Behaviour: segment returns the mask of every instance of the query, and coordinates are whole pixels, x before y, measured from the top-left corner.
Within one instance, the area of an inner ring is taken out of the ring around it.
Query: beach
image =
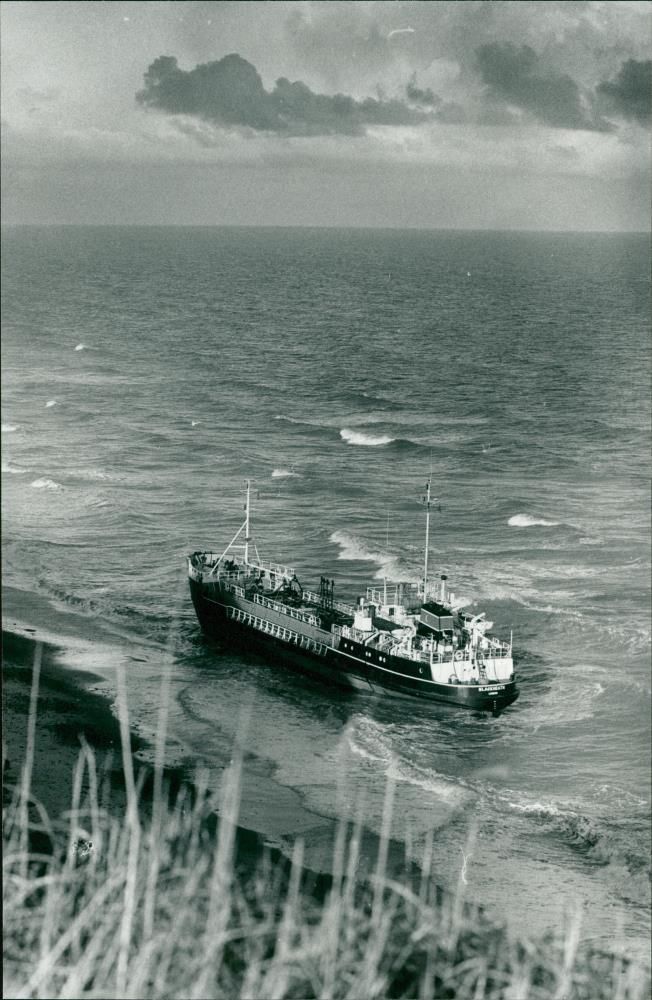
[[[276,783],[248,763],[244,754],[240,823],[234,827],[228,882],[214,881],[231,835],[208,799],[208,811],[195,811],[197,796],[211,790],[187,767],[164,767],[163,778],[171,807],[158,851],[172,850],[161,884],[162,899],[175,877],[182,892],[176,907],[189,907],[196,927],[185,943],[171,930],[179,970],[164,995],[185,995],[186,961],[191,972],[198,939],[213,940],[229,914],[246,902],[245,932],[238,926],[217,965],[228,985],[209,995],[267,995],[268,976],[299,977],[301,995],[321,995],[310,970],[314,955],[329,955],[329,934],[321,931],[344,906],[348,953],[341,952],[336,972],[344,981],[357,976],[364,994],[351,982],[352,994],[397,997],[406,995],[471,997],[467,990],[477,975],[484,991],[491,962],[496,983],[512,982],[511,991],[472,995],[513,996],[517,981],[537,983],[537,996],[560,995],[561,984],[572,984],[571,995],[579,1000],[610,995],[610,977],[621,978],[623,999],[640,1000],[646,993],[647,971],[599,953],[577,954],[572,970],[567,961],[573,925],[537,945],[516,939],[461,893],[451,896],[407,861],[402,844],[391,841],[385,845],[363,828],[354,851],[335,857],[336,824],[309,812],[288,793],[278,800]],[[48,880],[68,879],[66,901],[74,899],[75,869],[65,864],[65,846],[85,812],[67,812],[75,805],[74,776],[82,742],[93,750],[101,789],[100,806],[108,813],[124,845],[137,845],[151,818],[153,768],[141,758],[149,752],[143,737],[130,733],[130,748],[139,790],[138,821],[130,820],[120,724],[108,695],[95,689],[102,676],[101,651],[108,635],[93,632],[96,625],[14,590],[5,595],[3,624],[5,801],[20,778],[29,742],[30,703],[36,690],[33,681],[38,666],[38,693],[31,780],[32,796],[44,806],[49,819],[32,838],[31,877],[37,880],[45,857],[53,856]],[[108,851],[107,857],[95,857],[77,892],[101,893],[112,880],[116,838],[105,840],[98,826],[99,844],[87,841],[90,850]],[[117,972],[117,980],[134,995],[154,995],[152,972],[139,971],[140,932],[125,948],[134,948],[133,972]],[[12,931],[6,953],[9,996],[15,996],[23,981],[20,937],[11,916],[5,926]],[[200,847],[191,866],[204,865],[214,899],[203,925],[201,901],[184,861],[193,842]],[[81,996],[96,976],[92,944],[77,951],[77,965],[64,970],[69,982],[82,984]],[[299,961],[284,958],[284,936],[293,920],[305,921],[299,939],[315,938]],[[67,653],[79,659],[81,647],[97,656],[97,673],[64,665]],[[200,818],[197,841],[178,836],[176,855],[172,830],[183,831],[185,810]],[[268,943],[269,972],[255,941],[262,932]],[[28,981],[47,981],[43,959]],[[17,912],[38,926],[48,903],[34,914]],[[155,930],[170,934],[164,906]],[[251,994],[245,985],[252,965],[258,985]],[[63,937],[77,923],[61,915]],[[8,861],[8,880],[13,886],[15,861]],[[209,950],[201,977],[211,977]],[[371,956],[372,974],[361,956],[365,948]],[[6,899],[13,912],[15,894],[10,890]],[[126,995],[111,984],[107,995]],[[254,822],[258,831],[248,828],[242,817]],[[16,860],[15,840],[7,853]],[[270,837],[261,831],[267,824],[274,831]],[[354,876],[348,890],[344,872]],[[250,919],[264,920],[255,931]],[[425,912],[435,925],[422,924]],[[377,864],[381,882],[373,879]],[[291,970],[279,973],[287,960]],[[228,794],[219,803],[227,808]]]
[[[94,751],[98,773],[104,780],[104,798],[101,804],[113,815],[123,816],[126,802],[119,719],[115,713],[115,702],[106,688],[106,673],[115,670],[115,635],[97,623],[77,614],[59,609],[36,595],[8,587],[3,589],[3,749],[5,760],[5,793],[20,781],[26,752],[30,698],[35,659],[40,648],[40,666],[31,788],[33,797],[43,805],[52,823],[66,818],[72,804],[74,776],[83,741]],[[304,869],[313,873],[322,889],[332,869],[337,823],[306,809],[297,794],[274,781],[265,763],[244,752],[237,841],[241,867],[253,871],[265,853],[277,861],[290,861],[297,838],[305,842]],[[190,764],[164,767],[164,780],[172,799],[183,785],[192,792],[200,785],[219,799],[219,783],[211,789],[210,781],[222,774],[232,760],[225,758],[208,777]],[[143,785],[140,804],[150,805],[153,748],[140,735],[130,732],[132,760]],[[407,862],[403,844],[391,841],[388,850],[388,869],[393,876],[417,875],[417,868]],[[372,868],[378,852],[379,838],[369,831],[362,831],[362,847],[358,875],[362,880]],[[124,650],[125,657],[135,658],[138,649]],[[108,665],[101,657],[107,647],[111,652]],[[84,664],[84,670],[67,665],[66,661]]]

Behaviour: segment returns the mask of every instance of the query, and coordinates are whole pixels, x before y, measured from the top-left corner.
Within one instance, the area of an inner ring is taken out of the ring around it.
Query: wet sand
[[[3,691],[4,751],[7,761],[5,776],[6,790],[19,781],[25,755],[32,671],[36,649],[40,643],[41,661],[32,785],[33,795],[42,803],[52,821],[64,817],[71,806],[74,773],[83,737],[95,752],[97,766],[104,778],[104,797],[101,803],[115,815],[123,815],[125,802],[120,731],[109,694],[104,693],[107,671],[103,656],[114,659],[119,637],[94,619],[58,609],[42,597],[12,588],[3,588]],[[244,755],[237,840],[240,862],[253,867],[267,850],[276,858],[291,857],[294,842],[299,836],[305,843],[304,865],[319,876],[331,873],[336,823],[306,809],[296,793],[272,780],[266,763]],[[134,766],[144,780],[143,804],[146,809],[153,770],[141,758],[151,756],[147,742],[132,732],[131,749]],[[191,765],[165,767],[165,782],[174,794],[183,783],[193,789],[196,775]],[[360,878],[372,869],[379,849],[377,836],[363,832]],[[406,872],[403,844],[389,844],[388,867],[393,876]],[[82,663],[85,669],[74,669],[70,663]],[[133,647],[123,650],[125,657],[134,653]],[[228,761],[215,762],[220,771]],[[102,693],[92,689],[102,681]],[[88,667],[95,662],[97,674]]]

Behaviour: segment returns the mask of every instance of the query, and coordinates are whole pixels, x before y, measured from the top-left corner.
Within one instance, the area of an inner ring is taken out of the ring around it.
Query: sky
[[[478,229],[644,231],[650,228],[651,3],[620,0],[609,2],[474,0],[401,2],[360,0],[302,0],[267,2],[2,2],[0,9],[2,60],[2,216],[4,224],[274,225]]]

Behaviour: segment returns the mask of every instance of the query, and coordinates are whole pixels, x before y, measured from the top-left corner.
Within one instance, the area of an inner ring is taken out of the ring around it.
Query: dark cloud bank
[[[295,136],[337,134],[360,135],[368,125],[407,125],[423,121],[429,115],[398,100],[378,100],[369,98],[361,102],[340,93],[333,96],[317,94],[301,81],[291,82],[285,78],[278,79],[272,92],[266,91],[255,67],[237,54],[230,54],[217,61],[199,65],[189,72],[179,69],[176,58],[162,55],[151,64],[145,75],[145,87],[136,96],[141,104],[170,113],[193,115],[212,122]]]
[[[534,50],[526,45],[518,47],[510,43],[491,43],[480,46],[477,51],[477,61],[481,76],[488,89],[488,96],[495,101],[513,105],[529,112],[543,122],[554,127],[574,129],[604,129],[606,124],[584,110],[578,86],[569,75],[556,75],[540,70],[538,57]]]
[[[405,88],[406,100],[367,99],[360,101],[344,94],[328,95],[314,93],[304,82],[279,78],[271,92],[266,90],[254,65],[235,53],[186,71],[179,68],[176,57],[160,56],[149,67],[144,77],[145,87],[135,96],[142,105],[171,114],[190,115],[218,124],[294,136],[361,135],[369,125],[413,125],[428,121],[458,123],[465,120],[465,113],[457,103],[446,104],[429,88],[419,88],[414,74]],[[600,83],[583,101],[578,85],[570,76],[546,72],[533,49],[508,43],[489,43],[476,50],[478,72],[485,86],[486,122],[491,123],[496,107],[517,107],[545,124],[559,128],[610,131],[613,126],[601,115],[632,120],[645,125],[650,119],[650,88],[652,81],[652,62],[638,62],[631,59],[623,64],[615,80]]]
[[[640,125],[647,125],[652,119],[652,60],[640,62],[630,58],[622,66],[615,80],[605,82],[600,84],[597,89],[598,94],[603,98],[606,106],[625,118],[637,121]]]
[[[652,100],[652,62],[630,59],[623,63],[615,80],[602,82],[583,101],[578,85],[570,76],[548,72],[542,67],[535,51],[527,45],[518,47],[510,43],[491,43],[480,46],[476,52],[478,69],[487,88],[487,96],[494,101],[518,107],[532,114],[541,121],[554,127],[608,131],[613,127],[603,116],[634,120],[643,125],[650,121]]]

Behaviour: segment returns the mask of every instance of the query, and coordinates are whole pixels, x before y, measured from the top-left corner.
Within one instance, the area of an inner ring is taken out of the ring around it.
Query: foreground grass
[[[456,895],[439,893],[426,853],[419,878],[390,879],[387,867],[388,837],[381,837],[377,857],[361,882],[360,830],[342,820],[336,838],[331,877],[314,877],[303,869],[301,841],[296,841],[293,861],[243,845],[236,826],[240,770],[236,760],[225,777],[218,805],[219,825],[215,823],[214,808],[201,786],[168,795],[164,788],[161,747],[148,796],[144,795],[133,772],[124,695],[120,720],[126,805],[119,815],[103,810],[94,753],[84,744],[73,778],[71,810],[53,823],[30,795],[39,663],[35,660],[27,752],[21,779],[3,810],[4,996],[8,998],[212,998],[370,1000],[386,997],[525,1000],[642,1000],[649,995],[649,974],[642,966],[579,946],[580,918],[577,913],[555,934],[535,942],[514,938],[465,901],[463,874]],[[388,794],[384,828],[389,831],[391,798]]]
[[[65,827],[55,827],[25,799],[25,788],[17,790],[4,815],[4,980],[6,997],[307,998],[455,997],[459,1000],[565,998],[641,1000],[649,994],[646,971],[615,956],[589,953],[578,947],[579,925],[575,918],[556,935],[535,943],[515,940],[465,903],[462,896],[440,897],[428,872],[417,885],[388,880],[384,871],[382,842],[375,875],[362,884],[355,880],[360,840],[355,830],[342,823],[335,850],[334,873],[327,886],[311,884],[301,865],[301,842],[297,842],[292,865],[262,855],[247,873],[238,868],[234,825],[238,786],[237,765],[224,789],[218,832],[212,827],[204,796],[181,791],[172,803],[161,794],[145,819],[138,808],[128,808],[122,822],[97,808],[94,762],[89,750],[83,751],[74,785],[81,790],[84,767],[91,800],[74,806]],[[54,853],[37,854],[31,845],[39,835],[56,845]]]

